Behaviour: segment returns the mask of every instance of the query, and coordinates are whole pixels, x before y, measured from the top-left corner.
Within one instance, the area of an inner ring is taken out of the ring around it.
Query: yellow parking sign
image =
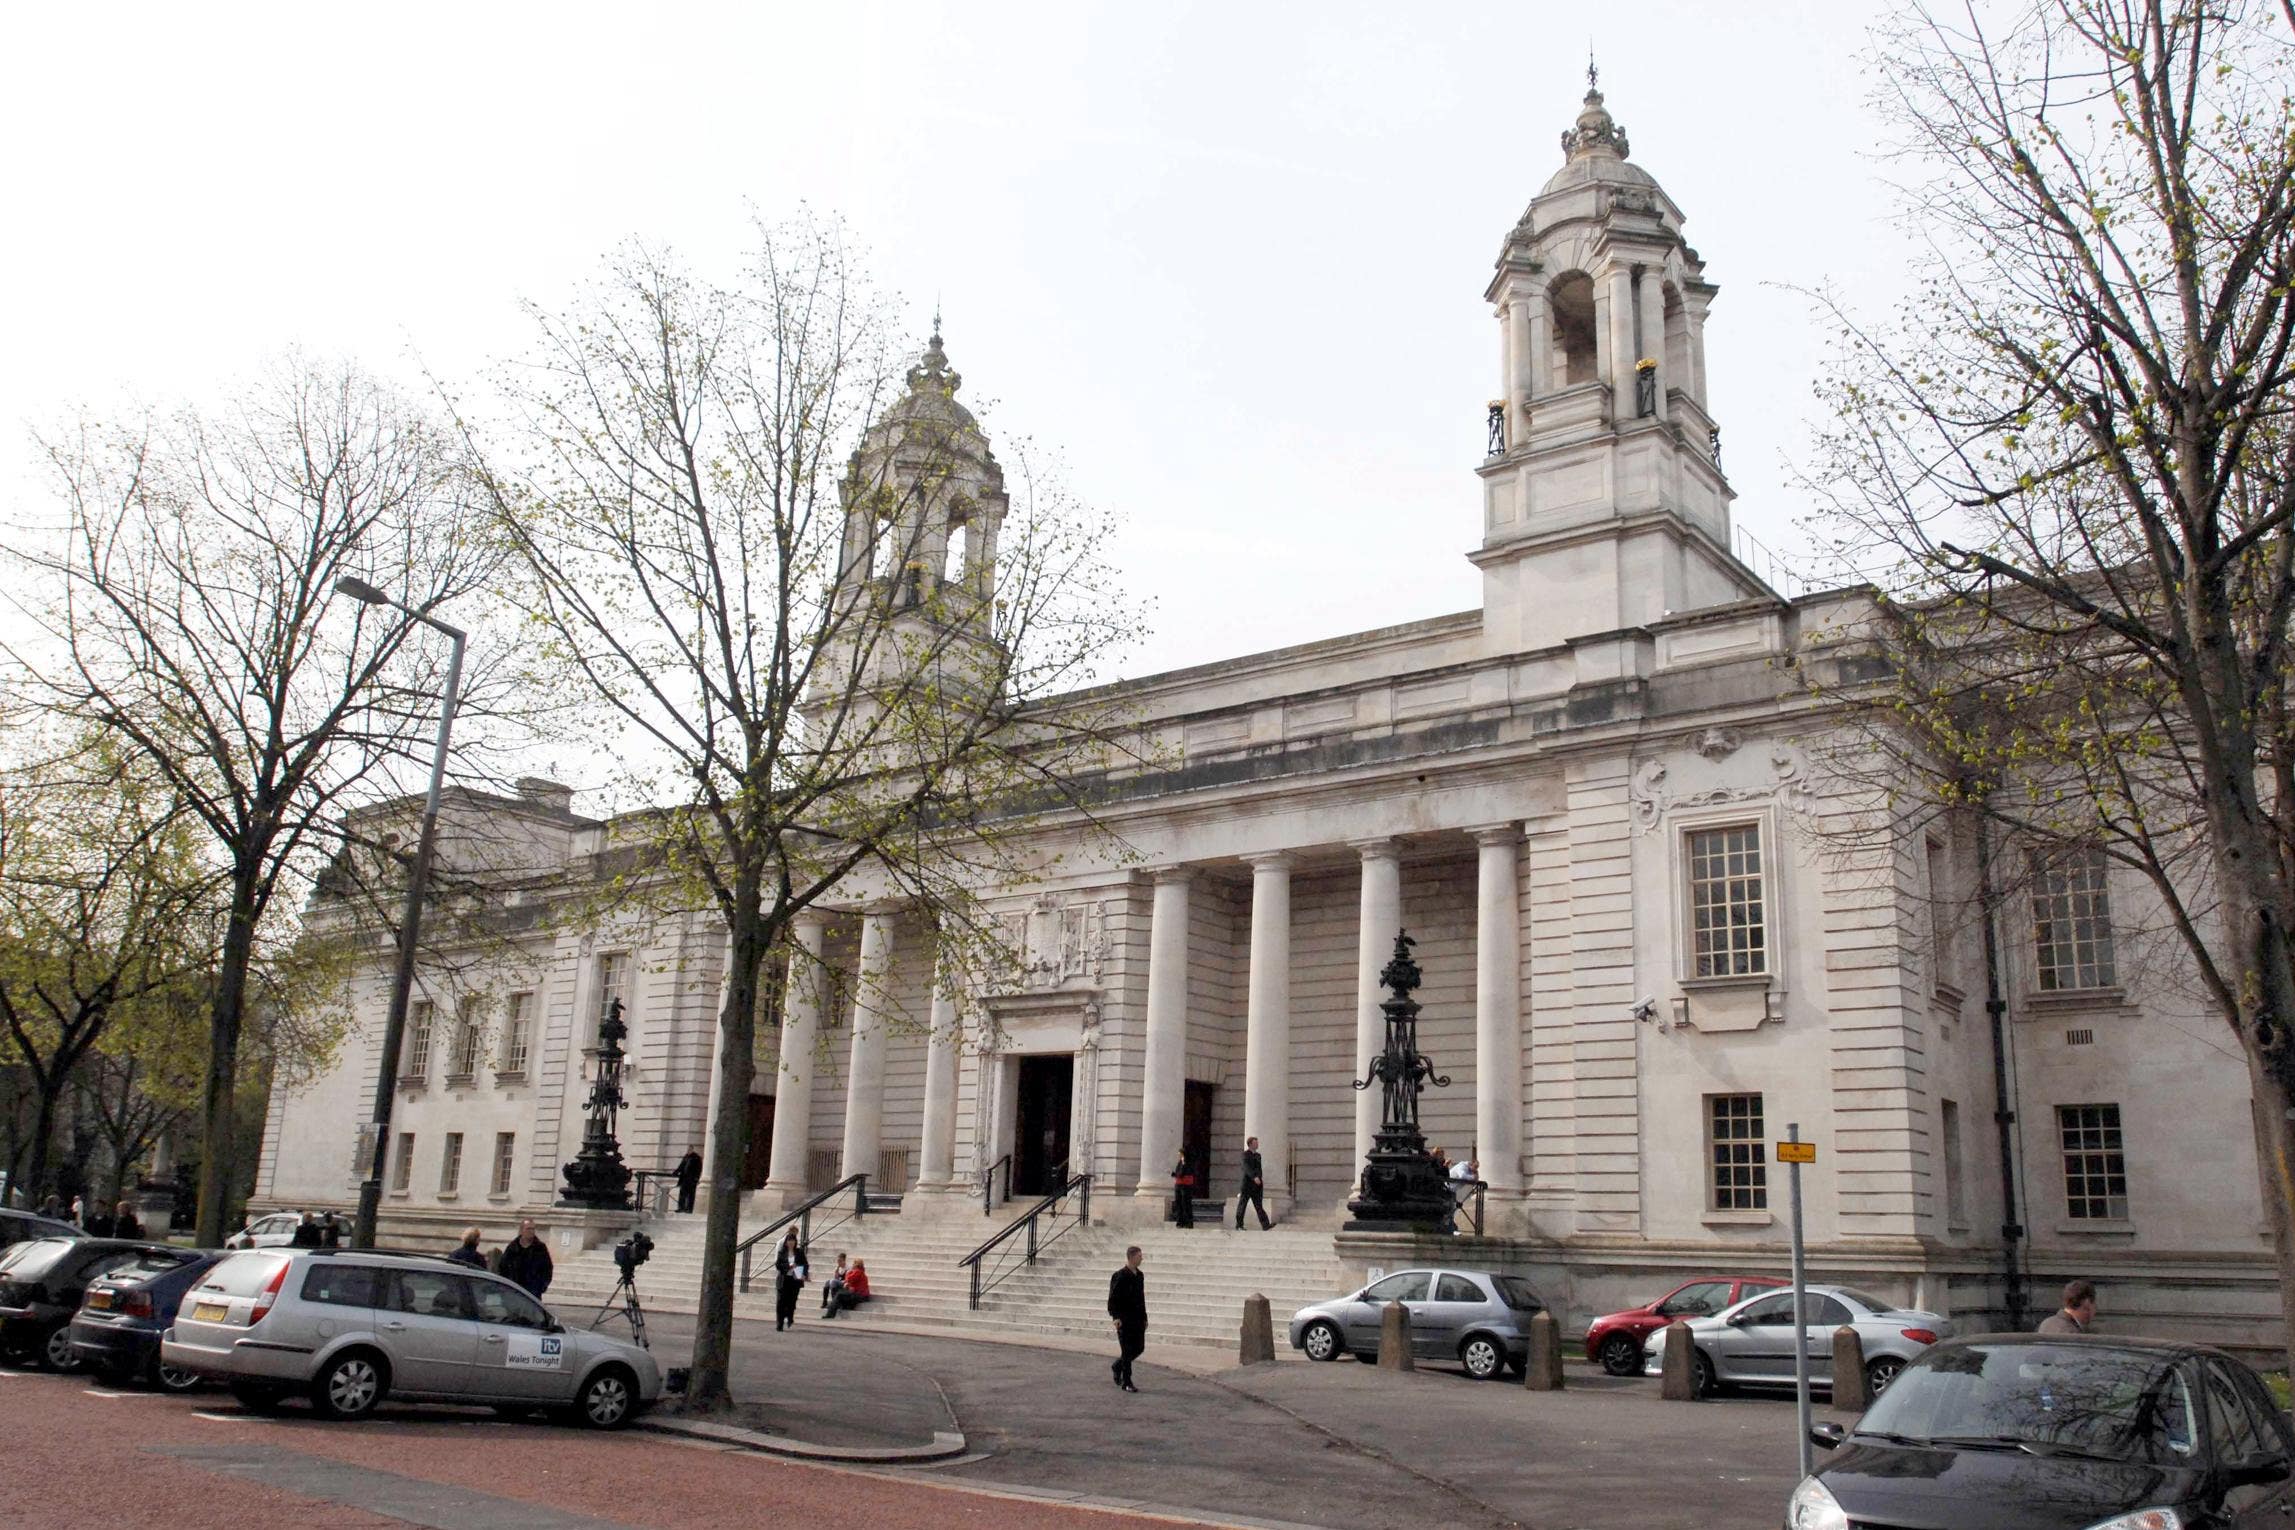
[[[1775,1144],[1777,1161],[1783,1163],[1815,1163],[1817,1156],[1817,1146],[1812,1142],[1779,1141]]]

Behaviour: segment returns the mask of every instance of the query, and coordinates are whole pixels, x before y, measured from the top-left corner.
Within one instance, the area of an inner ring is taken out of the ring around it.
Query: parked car
[[[1805,1323],[1794,1323],[1792,1291],[1762,1292],[1711,1317],[1687,1319],[1693,1342],[1693,1387],[1700,1397],[1726,1386],[1794,1386],[1795,1380],[1794,1343],[1798,1332],[1808,1348],[1811,1385],[1829,1391],[1832,1383],[1832,1334],[1843,1325],[1855,1327],[1862,1342],[1869,1395],[1881,1397],[1906,1365],[1928,1347],[1951,1335],[1950,1323],[1936,1314],[1900,1308],[1884,1299],[1843,1285],[1808,1285]],[[1645,1375],[1662,1375],[1663,1327],[1645,1340]]]
[[[230,1235],[224,1241],[225,1250],[238,1250],[290,1246],[303,1213],[295,1211],[268,1214],[251,1220],[238,1232]]]
[[[1364,1361],[1375,1360],[1379,1348],[1382,1310],[1389,1301],[1401,1301],[1410,1312],[1413,1355],[1420,1360],[1456,1360],[1476,1379],[1490,1379],[1509,1366],[1519,1374],[1527,1367],[1529,1319],[1545,1305],[1527,1283],[1512,1275],[1453,1269],[1418,1269],[1391,1274],[1350,1295],[1300,1309],[1290,1320],[1290,1343],[1314,1360],[1329,1361],[1347,1352]]]
[[[115,1381],[141,1379],[165,1391],[188,1391],[202,1384],[199,1374],[162,1364],[159,1352],[162,1335],[175,1319],[182,1298],[226,1253],[202,1251],[183,1258],[180,1250],[137,1257],[91,1280],[69,1330],[82,1365]]]
[[[2256,1373],[2227,1355],[2195,1345],[2095,1336],[1987,1335],[1939,1344],[1909,1366],[1851,1429],[1830,1421],[1811,1428],[1813,1442],[1832,1452],[1794,1491],[1785,1514],[1788,1530],[1848,1530],[1853,1525],[1951,1525],[1976,1530],[2191,1530],[2288,1524],[2295,1509],[2295,1435]]]
[[[1590,1324],[1585,1337],[1585,1355],[1612,1376],[1631,1376],[1643,1370],[1645,1339],[1675,1319],[1712,1316],[1760,1292],[1780,1288],[1788,1283],[1775,1277],[1707,1276],[1686,1281],[1652,1302],[1635,1308],[1598,1317]]]
[[[368,1415],[386,1397],[563,1411],[594,1428],[620,1428],[662,1393],[662,1374],[648,1350],[596,1331],[570,1331],[521,1288],[497,1276],[426,1255],[307,1248],[242,1251],[219,1262],[189,1292],[161,1346],[162,1363],[227,1383],[244,1406],[261,1411],[300,1393],[324,1416],[347,1419]]]
[[[0,1254],[20,1243],[47,1237],[80,1238],[85,1236],[82,1230],[67,1223],[44,1217],[28,1211],[0,1208]]]
[[[192,1252],[139,1241],[58,1236],[21,1243],[0,1257],[0,1352],[62,1372],[76,1369],[80,1361],[69,1327],[89,1283],[112,1270],[147,1257],[192,1258]]]

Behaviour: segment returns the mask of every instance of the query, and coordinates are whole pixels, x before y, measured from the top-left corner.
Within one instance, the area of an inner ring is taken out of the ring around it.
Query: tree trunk
[[[734,884],[724,1008],[720,1017],[720,1064],[706,1174],[710,1190],[693,1350],[684,1410],[690,1413],[721,1412],[731,1401],[728,1387],[740,1204],[740,1178],[749,1140],[748,1098],[754,1076],[758,978],[767,944],[766,922],[761,907],[761,877],[746,871]]]
[[[57,1104],[62,1092],[62,1073],[56,1072],[48,1079],[34,1078],[35,1108],[28,1163],[25,1177],[33,1198],[47,1194]],[[36,1205],[36,1201],[28,1201],[27,1205]]]
[[[236,1052],[241,1028],[247,980],[254,947],[254,892],[252,871],[244,869],[234,878],[232,905],[211,1008],[209,1050],[204,1093],[196,1247],[217,1248],[225,1236],[235,1142]]]

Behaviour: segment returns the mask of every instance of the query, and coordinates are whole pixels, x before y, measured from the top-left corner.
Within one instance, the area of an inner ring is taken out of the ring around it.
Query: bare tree
[[[44,442],[63,516],[16,559],[48,602],[35,613],[42,635],[14,653],[28,697],[76,723],[106,731],[147,760],[202,828],[225,890],[203,1094],[198,1238],[209,1245],[222,1238],[241,1038],[258,960],[293,940],[292,913],[352,804],[390,793],[401,760],[426,758],[444,654],[416,627],[362,605],[330,612],[329,598],[339,577],[361,576],[424,612],[484,592],[493,545],[474,526],[474,500],[452,436],[358,370],[291,363],[226,411],[81,426]],[[484,668],[466,679],[464,717],[484,716],[492,681]]]
[[[838,889],[904,895],[937,917],[944,968],[986,948],[988,921],[971,915],[973,891],[1006,875],[1029,815],[1076,803],[1067,781],[1105,733],[1081,706],[1052,717],[1030,707],[1087,680],[1136,625],[1101,560],[1106,524],[1024,472],[1015,493],[966,407],[938,338],[903,379],[893,329],[836,225],[807,221],[765,229],[744,281],[718,288],[643,246],[623,249],[572,314],[538,314],[540,351],[506,380],[519,417],[482,450],[500,525],[528,569],[536,628],[630,740],[631,789],[667,806],[648,818],[659,895],[714,908],[728,935],[706,1245],[688,1408],[707,1411],[726,1404],[739,1192],[764,969],[799,913]]]
[[[2040,846],[2097,845],[2146,878],[2250,1066],[2265,1184],[2285,1286],[2295,1287],[2295,1123],[2295,728],[2287,693],[2289,612],[2295,609],[2295,436],[2290,419],[2295,316],[2295,5],[2249,0],[2033,0],[1997,28],[1980,16],[1918,15],[1882,43],[1883,100],[1905,132],[1914,226],[1926,243],[1928,278],[1895,322],[1867,327],[1842,314],[1840,356],[1826,390],[1836,410],[1812,474],[1838,554],[1877,571],[1893,602],[1877,633],[1887,672],[1879,702],[1894,780],[1932,802],[1969,808]]]

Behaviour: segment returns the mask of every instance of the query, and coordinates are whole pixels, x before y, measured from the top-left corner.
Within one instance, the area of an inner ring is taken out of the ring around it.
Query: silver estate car
[[[570,1331],[521,1288],[499,1277],[428,1256],[360,1250],[261,1249],[236,1253],[218,1263],[183,1299],[175,1322],[162,1338],[161,1363],[226,1383],[245,1407],[263,1410],[299,1393],[323,1416],[355,1419],[371,1412],[386,1397],[560,1411],[594,1428],[617,1429],[660,1397],[663,1375],[648,1350],[596,1331]]]
[[[1848,1286],[1808,1285],[1806,1321],[1800,1328],[1807,1346],[1812,1386],[1831,1390],[1832,1334],[1843,1325],[1854,1327],[1862,1343],[1869,1394],[1877,1398],[1910,1361],[1931,1345],[1953,1335],[1950,1323],[1936,1314],[1908,1309]],[[1795,1383],[1793,1297],[1791,1290],[1760,1293],[1714,1315],[1687,1320],[1693,1340],[1694,1389],[1699,1397],[1730,1385],[1791,1387]],[[1661,1376],[1665,1331],[1662,1327],[1644,1342],[1644,1375]]]
[[[1388,1302],[1400,1301],[1410,1312],[1413,1356],[1420,1360],[1456,1360],[1476,1379],[1490,1379],[1509,1366],[1519,1374],[1527,1367],[1529,1319],[1545,1306],[1529,1284],[1512,1275],[1453,1269],[1416,1269],[1387,1275],[1355,1293],[1300,1309],[1289,1322],[1290,1344],[1320,1362],[1348,1353],[1363,1361],[1375,1360],[1379,1348],[1382,1310]]]

